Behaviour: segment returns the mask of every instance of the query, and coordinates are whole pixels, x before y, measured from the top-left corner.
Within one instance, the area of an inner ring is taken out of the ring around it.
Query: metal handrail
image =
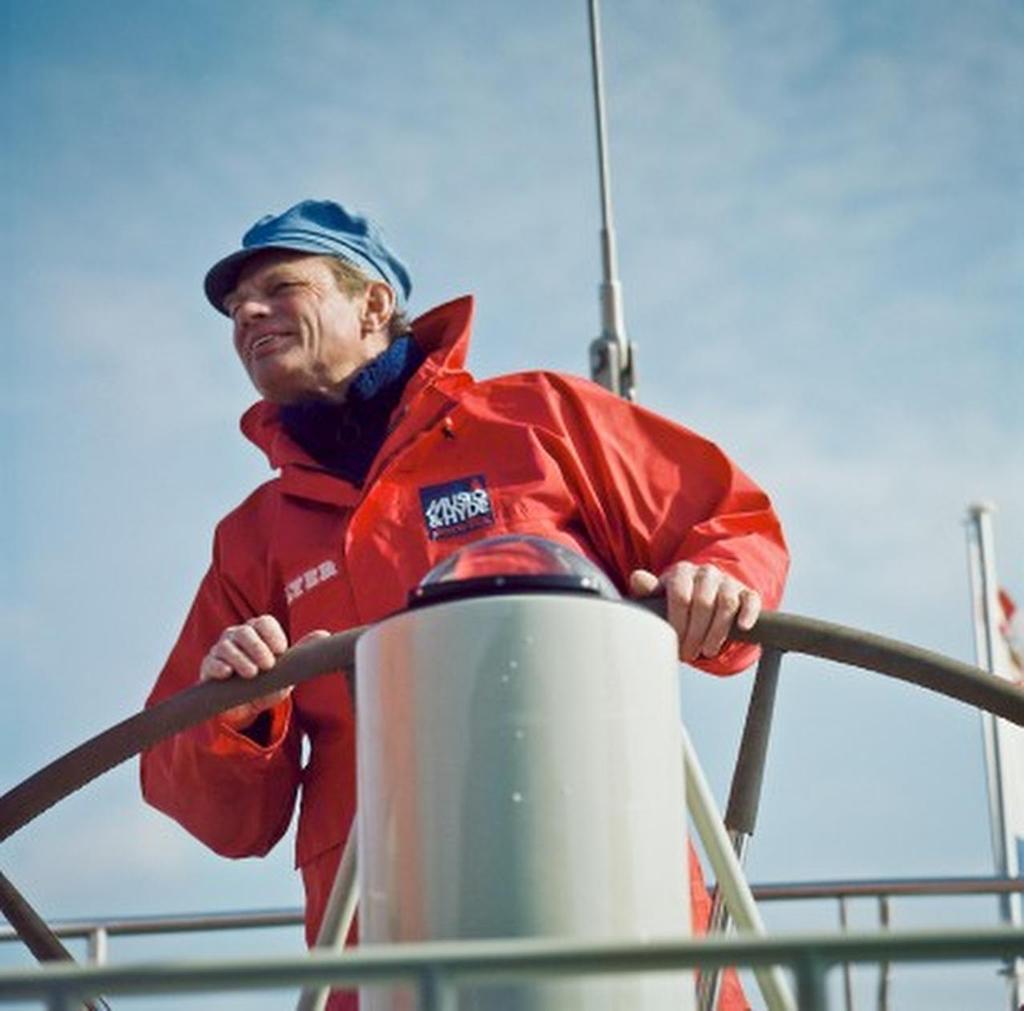
[[[259,929],[277,929],[303,925],[304,915],[300,907],[279,909],[185,914],[161,914],[124,917],[102,917],[53,921],[50,925],[56,936],[64,938],[85,938],[97,930],[103,930],[109,936],[142,936],[213,931]],[[17,931],[12,928],[0,929],[0,943],[20,940]]]
[[[333,671],[352,670],[356,641],[363,629],[354,629],[295,647],[259,680],[235,679],[198,685],[120,723],[63,756],[0,797],[0,839],[8,837],[47,808],[102,773],[165,738],[253,697]],[[1024,726],[1024,691],[977,668],[905,643],[802,616],[765,611],[751,631],[733,630],[733,637],[779,651],[804,653],[895,677],[977,706]],[[0,874],[0,907],[39,957],[66,958],[66,951],[9,881]],[[643,603],[664,616],[665,600],[650,599]]]
[[[0,797],[0,841],[10,836],[52,805],[100,775],[161,740],[253,698],[335,671],[352,671],[356,642],[364,628],[356,628],[295,646],[259,679],[236,678],[193,686],[103,732],[48,765]],[[786,652],[802,653],[869,670],[917,685],[986,710],[1024,727],[1024,690],[975,667],[912,645],[840,625],[782,612],[764,612],[752,630],[732,630],[733,638]],[[640,603],[664,617],[665,599],[651,598]]]
[[[1024,892],[1024,878],[1006,878],[983,876],[933,878],[901,878],[866,880],[828,880],[804,882],[773,882],[751,885],[752,894],[760,902],[831,900],[842,898],[927,897],[982,895]],[[84,938],[101,929],[109,936],[141,936],[212,931],[283,928],[303,925],[305,915],[300,907],[274,909],[201,913],[141,915],[135,916],[102,916],[53,921],[49,926],[58,937],[71,939]],[[0,943],[19,941],[19,936],[13,928],[2,928],[0,932]]]
[[[105,731],[53,762],[0,797],[0,839],[7,838],[53,804],[110,769],[161,740],[253,698],[337,670],[352,671],[356,642],[364,628],[355,628],[293,647],[273,668],[258,679],[236,678],[193,686]],[[924,687],[988,711],[1024,727],[1024,690],[972,666],[906,643],[835,624],[781,612],[764,612],[751,630],[733,630],[733,638],[786,652],[802,653],[869,670]],[[664,617],[665,605],[663,597],[642,602]]]
[[[752,884],[752,890],[758,901],[804,900],[852,897],[904,896],[909,897],[999,894],[1018,892],[1024,893],[1024,878],[1013,878],[978,876],[940,878],[898,878],[863,881],[832,881]]]
[[[47,1000],[51,1011],[63,1011],[92,995],[130,994],[265,989],[287,986],[348,985],[397,981],[417,987],[422,1011],[455,1011],[457,987],[470,983],[631,972],[670,972],[710,965],[787,965],[796,977],[800,1011],[824,1011],[828,1006],[826,975],[834,967],[845,962],[973,960],[1011,957],[1024,947],[1024,929],[999,928],[984,930],[843,935],[837,936],[806,935],[769,938],[743,936],[617,944],[565,942],[556,939],[425,943],[359,947],[342,953],[315,952],[301,957],[200,961],[170,965],[138,964],[113,968],[52,963],[43,967],[0,972],[0,1003],[28,998]]]

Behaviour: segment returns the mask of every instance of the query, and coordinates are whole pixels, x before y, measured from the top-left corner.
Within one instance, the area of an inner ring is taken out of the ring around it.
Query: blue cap
[[[234,288],[245,262],[252,256],[265,249],[283,249],[338,257],[364,270],[372,276],[388,283],[394,291],[398,307],[403,310],[412,288],[407,268],[388,246],[376,225],[367,218],[351,213],[338,203],[331,201],[304,200],[278,216],[270,215],[262,218],[244,234],[242,248],[217,262],[206,274],[204,286],[207,298],[218,311],[224,313],[223,300]]]

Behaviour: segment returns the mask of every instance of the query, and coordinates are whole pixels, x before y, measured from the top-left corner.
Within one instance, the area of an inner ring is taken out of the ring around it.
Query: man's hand
[[[667,599],[667,618],[678,634],[680,660],[687,662],[716,656],[722,648],[734,620],[740,629],[747,630],[753,626],[762,610],[760,594],[710,564],[696,565],[689,562],[676,562],[658,577],[646,570],[637,569],[629,575],[629,590],[632,597],[652,596],[662,589]]]
[[[271,615],[261,615],[250,619],[243,624],[226,628],[201,662],[199,674],[199,681],[224,680],[236,675],[251,679],[272,668],[278,659],[288,648],[287,638],[279,622]],[[288,696],[292,689],[288,687],[221,713],[222,718],[238,731],[249,726],[261,712],[271,708]],[[325,629],[308,632],[299,642],[303,642],[330,635]]]

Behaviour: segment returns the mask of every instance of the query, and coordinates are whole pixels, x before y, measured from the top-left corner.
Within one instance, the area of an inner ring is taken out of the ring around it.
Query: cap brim
[[[224,315],[229,315],[224,308],[223,302],[229,293],[235,288],[245,263],[252,257],[268,250],[275,250],[301,252],[345,258],[333,249],[312,241],[304,242],[300,239],[291,239],[286,242],[266,244],[242,248],[218,261],[207,273],[204,282],[204,289],[207,299],[216,310]]]
[[[228,316],[223,304],[224,299],[236,285],[243,265],[246,261],[261,250],[257,249],[241,249],[220,260],[207,272],[204,282],[204,290],[207,298],[216,310]]]

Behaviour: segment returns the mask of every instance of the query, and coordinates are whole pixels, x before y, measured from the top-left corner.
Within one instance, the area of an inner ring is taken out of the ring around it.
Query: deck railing
[[[886,934],[810,935],[781,938],[739,936],[625,944],[527,940],[427,943],[361,947],[342,953],[319,952],[283,958],[179,963],[171,965],[82,966],[60,963],[0,973],[0,1002],[29,999],[41,1000],[51,1011],[73,1011],[85,1000],[100,995],[181,993],[328,985],[340,987],[387,983],[409,986],[417,990],[419,1011],[456,1011],[458,988],[469,984],[560,979],[571,976],[618,973],[667,972],[699,967],[782,965],[793,971],[800,1011],[828,1011],[827,975],[837,964],[865,962],[923,962],[941,960],[1010,959],[1024,946],[1024,929],[998,928],[933,932],[894,932]]]
[[[887,931],[891,920],[890,906],[892,898],[981,896],[1024,892],[1024,879],[973,877],[916,878],[770,883],[751,886],[758,902],[831,901],[837,902],[840,937],[848,937],[848,902],[855,899],[875,899],[878,904],[878,927]],[[85,940],[89,965],[106,967],[109,963],[109,940],[116,937],[150,937],[162,935],[300,927],[303,921],[302,909],[296,908],[189,914],[93,918],[57,921],[51,925],[55,933],[64,940]],[[886,935],[884,956],[877,961],[879,975],[876,1008],[887,1011],[892,961],[899,961],[899,944],[890,950],[888,942],[911,936],[891,932]],[[854,1009],[851,972],[852,964],[870,962],[856,943],[838,963],[827,959],[826,973],[834,967],[842,973],[842,1006],[849,1011]],[[31,997],[52,1004],[51,980],[38,977],[38,988]],[[17,974],[13,980],[0,971],[0,1001],[5,1000],[7,987],[16,983],[20,994],[23,981]],[[0,930],[0,943],[13,943],[19,940],[16,930]],[[825,939],[811,940],[805,956],[810,956]],[[248,974],[235,979],[238,989],[247,984]],[[154,983],[153,993],[164,992],[163,985]],[[1018,950],[1024,942],[1024,935],[1018,934]],[[188,981],[174,981],[174,990]]]
[[[422,1009],[453,1009],[457,987],[471,981],[618,971],[663,971],[692,967],[785,965],[795,974],[800,1011],[828,1008],[825,976],[836,966],[864,962],[887,963],[939,959],[1019,959],[1024,949],[1024,929],[998,929],[909,934],[883,930],[875,934],[775,938],[717,935],[699,940],[617,945],[547,940],[402,945],[334,954],[322,951],[286,959],[196,964],[189,966],[85,966],[48,962],[41,967],[0,972],[0,1002],[28,996],[46,1001],[53,1009],[77,1006],[84,998],[101,993],[180,992],[201,989],[249,988],[403,980],[418,988]],[[735,636],[762,645],[764,652],[752,703],[726,822],[738,811],[735,843],[752,828],[779,660],[787,652],[801,653],[871,670],[925,687],[1024,725],[1024,691],[970,666],[901,642],[795,615],[765,613],[753,630]],[[257,685],[239,678],[195,687],[83,744],[0,797],[0,839],[6,838],[54,803],[113,766],[167,736],[257,694],[294,684],[330,670],[351,671],[357,629],[292,649]],[[831,890],[812,885],[773,886],[775,894],[760,893],[763,900],[787,897],[836,898],[844,925],[847,899],[858,893],[877,896],[884,926],[891,894],[939,894],[929,882],[832,883]],[[5,914],[44,957],[67,957],[59,941],[2,875]],[[108,938],[115,933],[141,932],[142,921],[97,922],[85,929],[93,962],[104,962]],[[1018,891],[1022,883],[979,879],[957,879],[958,894]],[[147,932],[211,928],[211,919],[163,918]],[[249,925],[282,925],[270,912]],[[218,918],[214,929],[240,925],[237,917]],[[729,862],[715,859],[713,848],[708,851],[717,872]]]
[[[65,940],[85,940],[89,947],[88,960],[94,964],[106,964],[109,937],[140,937],[174,934],[296,927],[303,925],[303,910],[298,907],[209,913],[95,917],[52,921],[50,925],[56,935]],[[838,903],[840,929],[844,931],[848,920],[845,910],[850,899],[873,898],[888,905],[893,897],[954,897],[1024,893],[1024,879],[977,876],[932,878],[904,878],[751,884],[752,893],[759,902],[834,900]],[[12,928],[0,929],[0,944],[21,942],[18,933]],[[879,927],[885,925],[880,912]]]

